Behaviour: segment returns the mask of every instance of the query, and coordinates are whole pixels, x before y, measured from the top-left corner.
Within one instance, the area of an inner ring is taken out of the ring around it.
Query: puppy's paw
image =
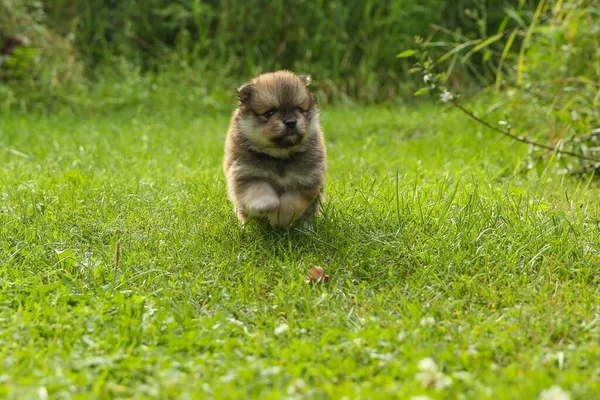
[[[235,208],[236,215],[238,218],[243,227],[247,222],[247,220],[248,216],[241,210],[237,208]]]
[[[266,182],[258,181],[247,185],[244,189],[240,197],[241,201],[241,208],[243,209],[244,213],[251,217],[263,217],[277,209],[280,205],[280,201],[275,190]]]
[[[282,209],[278,209],[273,211],[268,214],[269,218],[269,221],[272,227],[277,228],[284,228],[290,225],[292,221],[290,220],[292,219],[287,216],[282,215],[281,210]]]
[[[276,212],[280,205],[280,201],[276,195],[273,196],[269,195],[264,195],[248,200],[245,210],[249,216],[260,217],[266,216],[268,213]]]
[[[279,209],[273,212],[269,213],[270,222],[273,227],[284,228],[290,225],[298,219],[302,217],[308,207],[309,203],[305,197],[299,193],[288,192],[283,194],[280,198],[280,204]]]

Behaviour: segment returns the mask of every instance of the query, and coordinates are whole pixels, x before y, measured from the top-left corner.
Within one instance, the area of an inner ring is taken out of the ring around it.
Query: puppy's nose
[[[297,123],[297,121],[293,119],[288,120],[284,121],[284,125],[285,124],[287,128],[292,129],[296,127]]]

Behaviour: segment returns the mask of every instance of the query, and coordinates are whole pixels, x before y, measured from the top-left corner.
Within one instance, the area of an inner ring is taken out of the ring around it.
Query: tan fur
[[[319,123],[319,113],[315,97],[305,88],[310,82],[310,76],[300,76],[288,71],[280,71],[261,75],[237,89],[239,105],[232,116],[225,146],[224,168],[229,196],[242,223],[246,222],[247,217],[268,217],[272,225],[279,228],[287,226],[300,219],[309,223],[319,211],[319,198],[325,182],[326,164],[326,153],[323,136]],[[288,126],[295,121],[296,126]],[[271,110],[273,115],[266,114]]]

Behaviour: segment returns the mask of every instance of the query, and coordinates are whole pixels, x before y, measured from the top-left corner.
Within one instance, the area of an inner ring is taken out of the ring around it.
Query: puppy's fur
[[[225,145],[224,170],[226,177],[229,197],[234,205],[239,219],[244,224],[248,217],[268,217],[273,227],[285,227],[300,219],[310,224],[319,211],[319,202],[325,181],[326,165],[326,153],[323,136],[319,123],[319,112],[314,95],[307,90],[311,77],[297,75],[286,70],[260,75],[237,89],[238,107],[233,113]]]

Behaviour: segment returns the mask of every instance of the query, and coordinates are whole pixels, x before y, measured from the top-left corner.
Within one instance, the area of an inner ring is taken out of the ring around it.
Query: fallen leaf
[[[314,266],[313,268],[307,271],[308,278],[305,283],[311,284],[311,285],[316,283],[323,282],[323,283],[328,282],[329,277],[324,271],[322,267],[318,266]]]

